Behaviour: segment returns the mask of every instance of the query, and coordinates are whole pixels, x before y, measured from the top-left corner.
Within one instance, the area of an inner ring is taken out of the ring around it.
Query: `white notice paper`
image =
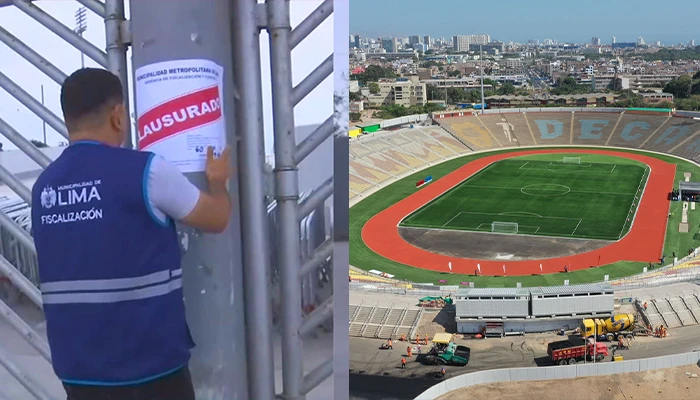
[[[168,61],[147,65],[136,70],[135,77],[136,108],[138,131],[138,150],[151,151],[160,155],[177,166],[183,173],[204,171],[207,146],[213,146],[217,155],[226,144],[225,123],[222,111],[223,105],[223,68],[211,61],[193,59]]]

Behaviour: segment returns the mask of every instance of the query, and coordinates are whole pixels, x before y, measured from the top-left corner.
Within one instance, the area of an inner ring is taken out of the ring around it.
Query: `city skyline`
[[[700,37],[700,29],[692,18],[700,13],[700,3],[695,0],[679,0],[675,2],[673,10],[683,10],[678,12],[659,13],[658,3],[650,0],[638,0],[633,7],[604,0],[591,0],[583,7],[572,9],[570,3],[531,0],[526,7],[514,0],[503,0],[499,5],[498,14],[489,6],[482,6],[486,15],[482,18],[474,18],[475,14],[483,14],[479,5],[466,7],[464,2],[457,0],[440,0],[431,3],[428,9],[421,0],[384,0],[380,2],[365,0],[353,0],[350,4],[350,34],[373,38],[386,37],[406,37],[415,35],[449,39],[456,35],[487,34],[498,41],[526,43],[530,40],[556,39],[560,42],[589,43],[592,37],[600,37],[602,44],[610,44],[612,37],[616,37],[617,42],[635,42],[640,35],[648,43],[659,41],[664,45],[684,44]],[[532,23],[533,19],[541,23]]]

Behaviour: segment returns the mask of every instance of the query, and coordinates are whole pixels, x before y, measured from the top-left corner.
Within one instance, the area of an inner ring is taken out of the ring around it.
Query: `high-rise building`
[[[491,42],[491,36],[484,34],[477,35],[461,35],[453,36],[453,51],[469,51],[469,45],[480,44],[486,44]]]
[[[690,46],[693,47],[697,46],[695,45],[695,41],[693,38],[690,42]]]
[[[637,45],[645,45],[645,40],[644,42],[643,36],[642,38],[641,36],[637,38]]]
[[[453,36],[453,50],[457,52],[469,51],[470,38],[469,36],[459,35],[455,36]]]
[[[398,43],[398,39],[394,37],[389,37],[391,38],[382,38],[381,41],[381,45],[384,50],[389,53],[393,53],[398,51],[399,47]]]
[[[612,36],[612,42],[610,43],[615,44],[616,42],[616,37],[614,36]]]
[[[599,37],[592,37],[591,42],[592,45],[595,46],[599,46],[601,42]]]
[[[414,35],[409,37],[409,44],[413,46],[421,43],[421,39],[420,36],[416,35]]]
[[[431,37],[429,35],[425,35],[423,39],[423,43],[430,48],[432,44],[431,41]]]

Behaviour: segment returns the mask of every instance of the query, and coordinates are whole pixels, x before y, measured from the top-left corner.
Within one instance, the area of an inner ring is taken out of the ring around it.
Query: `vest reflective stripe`
[[[42,296],[44,304],[64,304],[113,303],[150,298],[165,295],[181,288],[182,286],[182,278],[178,277],[170,281],[157,285],[124,291],[110,292],[99,291],[95,292],[65,293],[59,293],[45,294]]]
[[[176,270],[164,270],[142,276],[126,278],[111,279],[91,280],[60,281],[54,282],[45,282],[40,285],[40,289],[44,295],[53,292],[78,291],[89,291],[112,290],[137,288],[167,281],[172,277],[181,276],[182,272],[181,268]]]

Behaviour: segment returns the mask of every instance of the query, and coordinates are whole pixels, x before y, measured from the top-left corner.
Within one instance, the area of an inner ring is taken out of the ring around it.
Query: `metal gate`
[[[333,133],[333,116],[329,116],[311,135],[297,144],[294,133],[294,107],[334,71],[332,54],[296,87],[292,83],[291,51],[333,12],[333,0],[326,0],[300,24],[292,29],[290,25],[289,0],[269,0],[262,4],[254,0],[215,0],[224,3],[230,11],[236,114],[235,125],[240,153],[237,170],[239,182],[243,264],[257,268],[245,268],[243,276],[245,318],[245,338],[248,349],[254,342],[256,353],[248,352],[246,361],[248,382],[246,399],[301,399],[332,374],[332,358],[304,376],[304,338],[320,326],[327,325],[334,313],[331,276],[332,236],[325,233],[326,202],[334,192],[332,177],[301,199],[298,187],[298,165]],[[9,284],[38,307],[42,307],[36,264],[36,250],[31,236],[27,210],[31,203],[31,190],[19,177],[0,165],[0,179],[24,201],[0,200],[0,286]],[[128,92],[128,80],[126,50],[132,43],[131,22],[125,19],[123,0],[76,0],[91,12],[101,17],[105,21],[106,50],[99,49],[28,0],[0,0],[0,6],[14,6],[91,59],[119,76]],[[263,182],[265,178],[260,48],[260,32],[264,29],[269,33],[275,150],[275,200],[272,205],[266,199]],[[0,65],[0,87],[64,137],[68,137],[63,121],[3,73]],[[67,75],[0,25],[0,41],[60,85]],[[282,299],[280,312],[283,384],[281,394],[276,396],[274,374],[271,302],[273,277],[277,277]],[[36,399],[56,399],[27,371],[23,370],[0,344],[0,364]],[[44,358],[50,362],[48,343],[0,299],[0,313],[17,332]],[[0,133],[43,169],[53,159],[25,138],[3,119],[0,109]],[[229,382],[221,381],[207,389],[225,389]],[[126,147],[133,146],[130,134]]]

